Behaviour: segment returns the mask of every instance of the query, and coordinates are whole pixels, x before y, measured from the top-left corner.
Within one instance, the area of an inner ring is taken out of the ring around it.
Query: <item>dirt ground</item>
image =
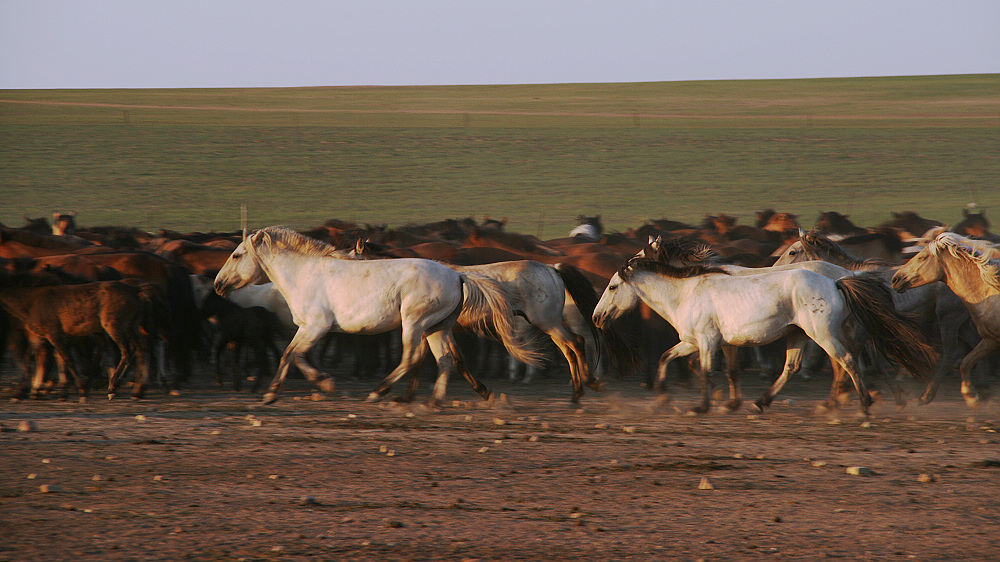
[[[339,391],[328,397],[315,396],[306,382],[293,379],[274,406],[259,406],[259,396],[217,388],[204,377],[177,397],[153,393],[142,402],[119,398],[109,404],[98,391],[87,403],[54,400],[12,401],[13,376],[3,373],[0,444],[0,560],[640,560],[819,560],[1000,560],[1000,409],[995,401],[969,411],[951,380],[931,406],[916,406],[914,384],[905,410],[884,401],[876,404],[868,421],[856,416],[854,403],[832,414],[814,409],[829,387],[827,376],[793,380],[766,414],[684,415],[695,394],[679,388],[665,405],[633,381],[609,381],[605,393],[587,393],[580,408],[570,407],[567,378],[553,374],[531,387],[487,380],[506,400],[482,403],[462,381],[452,381],[445,409],[433,413],[420,405],[366,404],[361,401],[375,383],[338,379]],[[765,382],[752,374],[745,385],[748,397],[758,396]],[[849,475],[848,467],[865,467],[872,474]]]

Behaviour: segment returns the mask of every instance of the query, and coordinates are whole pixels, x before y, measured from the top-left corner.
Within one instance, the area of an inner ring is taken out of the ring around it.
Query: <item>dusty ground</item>
[[[767,414],[684,416],[693,391],[680,389],[672,402],[662,407],[633,381],[611,381],[605,394],[588,393],[581,409],[568,407],[569,385],[556,375],[531,388],[487,381],[510,402],[489,407],[458,380],[451,383],[448,407],[436,414],[416,407],[361,403],[372,382],[343,382],[337,395],[314,401],[307,383],[293,380],[276,405],[261,407],[258,397],[197,383],[180,397],[154,394],[140,403],[120,398],[109,404],[98,393],[86,404],[53,400],[9,401],[13,377],[5,372],[0,437],[0,560],[482,560],[757,559],[983,560],[1000,558],[1000,415],[995,401],[974,413],[964,406],[951,383],[930,406],[876,404],[869,422],[856,418],[853,405],[834,414],[817,414],[813,408],[829,387],[827,377],[792,381]],[[860,477],[845,472],[851,466],[869,467],[875,474]],[[747,396],[758,396],[763,382],[751,376]],[[704,477],[715,489],[698,489]],[[30,420],[34,431],[17,430]]]

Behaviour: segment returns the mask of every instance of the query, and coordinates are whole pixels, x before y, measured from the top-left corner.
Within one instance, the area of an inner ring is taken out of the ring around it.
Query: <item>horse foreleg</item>
[[[890,371],[888,363],[884,357],[876,351],[871,358],[877,369],[885,379],[886,383],[893,395],[895,404],[899,410],[906,406],[905,391]]]
[[[672,360],[689,355],[698,351],[697,347],[690,343],[682,341],[671,348],[662,354],[658,362],[656,387],[660,393],[666,393],[667,389],[666,383],[667,371],[667,367]]]
[[[61,340],[57,339],[51,342],[55,354],[59,372],[59,377],[60,399],[63,400],[67,399],[69,380],[68,382],[67,371],[72,376],[80,393],[82,398],[86,398],[87,394],[86,385],[76,369],[68,349]]]
[[[35,357],[34,375],[29,384],[30,392],[30,396],[33,400],[38,398],[45,380],[45,376],[49,359],[49,352],[50,348],[46,341],[32,341],[30,345],[34,347]],[[25,353],[24,360],[25,373],[27,373],[29,353]]]
[[[141,343],[136,343],[134,351],[135,355],[136,370],[135,379],[135,384],[133,390],[133,399],[139,399],[143,397],[148,378],[148,373],[149,369],[145,346]]]
[[[980,361],[989,355],[1000,347],[1000,341],[987,339],[983,338],[970,353],[963,358],[960,364],[959,369],[961,376],[961,392],[967,404],[971,408],[978,408],[979,395],[974,385],[972,384],[971,375],[972,368]]]
[[[268,391],[263,398],[263,404],[271,404],[277,400],[277,395],[282,387],[292,362],[296,364],[310,382],[316,385],[325,392],[332,392],[335,388],[330,376],[320,372],[306,361],[306,354],[316,341],[326,333],[326,328],[317,328],[302,326],[296,332],[280,359],[277,371],[269,386]]]
[[[841,396],[845,396],[848,391],[845,385],[845,371],[838,361],[833,357],[829,357],[833,374],[830,393],[827,399],[817,407],[826,410],[834,410],[838,409],[841,403]]]
[[[804,333],[796,333],[787,336],[785,365],[782,372],[779,376],[758,400],[753,403],[753,410],[760,412],[771,404],[773,398],[783,387],[792,375],[796,373],[801,368],[803,351],[810,340]]]
[[[242,387],[243,372],[240,359],[242,351],[240,344],[236,341],[228,341],[225,346],[230,363],[231,373],[233,379],[232,386],[234,391],[240,391]],[[222,383],[222,377],[220,372],[218,381],[221,386]]]

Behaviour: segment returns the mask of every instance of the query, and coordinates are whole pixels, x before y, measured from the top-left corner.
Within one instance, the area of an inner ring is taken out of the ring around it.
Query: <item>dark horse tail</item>
[[[598,329],[593,322],[593,314],[599,299],[591,283],[577,267],[568,264],[558,263],[553,266],[561,278],[566,288],[591,331],[599,353],[605,348],[614,364],[618,367],[619,378],[638,370],[640,363],[632,347],[628,345],[624,337],[610,325],[603,329]]]
[[[877,277],[862,274],[837,279],[836,284],[844,296],[848,309],[860,322],[867,331],[877,350],[890,356],[917,378],[924,380],[937,363],[937,354],[928,342],[917,324],[910,318],[900,313],[896,308],[889,287]]]

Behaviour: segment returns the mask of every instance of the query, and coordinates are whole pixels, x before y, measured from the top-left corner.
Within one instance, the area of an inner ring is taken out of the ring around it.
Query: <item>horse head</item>
[[[900,267],[892,277],[891,282],[891,287],[898,292],[902,293],[910,289],[938,281],[943,280],[945,275],[938,256],[938,246],[942,237],[938,237]],[[940,236],[947,236],[952,233],[945,233]]]
[[[215,278],[214,287],[216,292],[221,296],[226,296],[233,290],[268,279],[260,261],[260,253],[262,245],[266,247],[270,239],[268,234],[262,230],[248,236],[245,229],[243,233],[244,238],[227,260]]]
[[[638,305],[640,299],[638,295],[629,283],[621,278],[619,273],[615,273],[607,286],[593,312],[592,319],[595,325],[601,329],[606,329],[609,322],[621,316]]]

